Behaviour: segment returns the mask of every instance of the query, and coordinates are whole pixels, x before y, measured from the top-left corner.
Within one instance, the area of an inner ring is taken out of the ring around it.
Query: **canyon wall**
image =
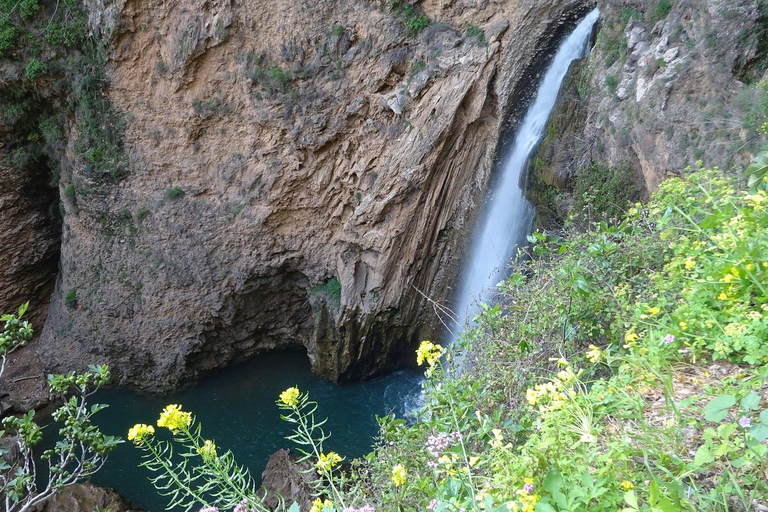
[[[79,80],[79,90],[102,83],[109,108],[96,93],[66,126],[65,147],[57,153],[62,222],[59,269],[44,331],[35,346],[45,368],[56,371],[77,369],[91,363],[109,363],[119,382],[159,391],[266,350],[304,346],[318,374],[336,381],[364,378],[408,359],[420,338],[437,336],[441,326],[427,297],[443,302],[449,299],[493,163],[503,119],[514,121],[538,83],[538,77],[558,41],[592,5],[583,1],[426,1],[418,4],[366,2],[212,1],[173,2],[87,1],[88,26],[105,44],[105,76]]]

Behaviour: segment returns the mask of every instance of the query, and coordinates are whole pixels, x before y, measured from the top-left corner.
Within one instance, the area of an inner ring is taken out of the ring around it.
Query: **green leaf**
[[[631,491],[627,491],[624,495],[624,499],[627,504],[634,509],[638,509],[638,502],[637,497],[634,491],[630,490]]]
[[[296,502],[294,502],[290,507],[287,512],[300,512],[300,507],[298,503]]]
[[[556,512],[556,509],[551,505],[547,503],[540,502],[536,503],[535,508],[534,507],[535,512]]]
[[[749,431],[753,438],[759,442],[761,442],[768,439],[768,425],[762,423],[757,423],[753,425]]]
[[[761,398],[757,393],[751,392],[750,394],[742,398],[741,403],[741,410],[755,410],[758,408]]]
[[[736,404],[736,398],[732,395],[727,394],[718,396],[711,400],[705,407],[705,413],[704,417],[707,421],[714,422],[720,422],[727,416],[729,408]]]
[[[702,466],[711,462],[715,459],[711,454],[709,449],[707,445],[701,445],[697,451],[693,461],[695,465]]]
[[[762,411],[759,416],[760,422],[768,426],[768,409],[766,409]]]
[[[749,166],[745,169],[744,174],[749,177],[748,186],[751,188],[762,181],[765,176],[768,176],[768,152],[762,152],[757,155]]]

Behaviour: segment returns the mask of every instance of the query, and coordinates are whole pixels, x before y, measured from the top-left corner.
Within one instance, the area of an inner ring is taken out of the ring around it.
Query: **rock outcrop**
[[[69,485],[35,508],[35,512],[90,512],[106,510],[113,512],[143,512],[139,509],[133,508],[128,502],[113,490],[99,487],[89,483]]]
[[[766,47],[761,41],[768,21],[757,0],[701,0],[684,2],[613,0],[598,1],[601,12],[600,31],[590,56],[574,68],[550,123],[547,137],[540,147],[533,182],[569,193],[580,176],[589,181],[589,165],[596,164],[613,168],[625,166],[633,170],[646,192],[654,190],[662,180],[702,161],[704,165],[725,167],[747,163],[766,138],[751,118],[760,107],[762,88],[754,85],[766,69]],[[567,197],[556,197],[554,201],[561,214],[571,206]],[[553,195],[538,190],[537,195]]]
[[[309,511],[313,497],[312,483],[316,472],[311,463],[307,461],[299,464],[287,449],[282,449],[276,452],[270,457],[262,474],[262,488],[258,493],[265,496],[264,504],[272,510],[278,510],[280,504],[284,503],[289,506],[294,502],[298,504],[302,512]]]
[[[113,172],[92,163],[104,155],[85,152],[75,142],[77,126],[70,125],[70,140],[60,160],[63,222],[59,276],[45,329],[36,347],[48,368],[61,372],[97,362],[110,364],[119,382],[159,391],[263,351],[305,345],[317,373],[337,381],[364,378],[411,357],[415,342],[438,333],[438,324],[426,297],[448,300],[468,239],[468,230],[490,174],[501,126],[525,105],[551,52],[564,33],[592,6],[589,1],[427,1],[417,5],[434,23],[417,34],[406,28],[407,14],[376,2],[199,1],[190,3],[121,1],[87,3],[90,21],[109,45],[107,96],[124,121],[121,170]],[[112,134],[120,131],[113,117],[103,116],[94,126]]]

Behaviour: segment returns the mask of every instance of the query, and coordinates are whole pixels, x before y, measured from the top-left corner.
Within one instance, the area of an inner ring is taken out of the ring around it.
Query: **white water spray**
[[[512,145],[502,161],[501,173],[490,204],[482,215],[480,236],[476,238],[471,249],[471,255],[464,274],[455,312],[462,323],[467,319],[471,320],[479,310],[478,303],[484,301],[488,292],[505,277],[504,269],[517,246],[523,246],[531,229],[534,213],[533,205],[526,199],[520,185],[520,179],[531,153],[541,140],[549,117],[554,107],[560,88],[571,62],[588,54],[590,35],[600,13],[596,8],[585,17],[561,44],[538,89],[537,94],[516,132]]]

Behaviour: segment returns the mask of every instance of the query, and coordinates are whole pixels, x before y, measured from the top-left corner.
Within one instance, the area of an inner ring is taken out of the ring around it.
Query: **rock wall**
[[[107,96],[121,120],[106,114],[90,124],[107,133],[122,133],[120,172],[107,168],[111,160],[82,147],[81,124],[68,124],[68,143],[60,155],[63,225],[57,286],[37,352],[50,371],[77,369],[94,362],[109,362],[119,382],[159,391],[266,350],[305,345],[317,373],[337,381],[363,378],[411,358],[413,347],[422,337],[439,335],[439,324],[426,297],[447,301],[468,241],[467,233],[490,174],[502,123],[524,107],[549,54],[567,29],[591,7],[587,0],[425,1],[415,6],[433,21],[419,34],[407,27],[409,14],[393,12],[387,2],[194,1],[185,3],[121,1],[85,3],[92,29],[108,43]]]
[[[571,205],[569,194],[580,177],[588,180],[590,164],[631,168],[647,193],[654,190],[663,179],[681,172],[701,159],[706,166],[718,165],[724,168],[747,163],[765,140],[763,133],[749,128],[751,111],[759,101],[756,82],[761,79],[766,68],[766,46],[763,40],[767,22],[766,5],[758,0],[713,0],[649,1],[605,0],[599,2],[601,21],[596,43],[589,58],[575,67],[561,96],[536,162],[533,179],[539,203],[564,215]]]

